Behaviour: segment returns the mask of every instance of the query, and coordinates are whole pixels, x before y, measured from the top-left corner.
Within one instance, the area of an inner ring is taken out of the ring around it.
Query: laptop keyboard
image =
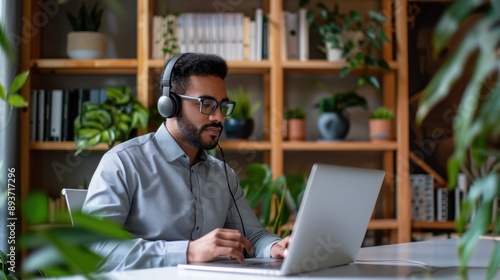
[[[244,263],[242,264],[235,260],[227,259],[219,259],[212,262],[214,262],[224,264],[229,264],[241,267],[263,268],[279,269],[281,268],[283,261],[282,259],[246,259]]]

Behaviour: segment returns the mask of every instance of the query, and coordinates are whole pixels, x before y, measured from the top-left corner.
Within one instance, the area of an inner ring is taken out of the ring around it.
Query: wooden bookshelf
[[[337,73],[346,65],[342,62],[332,63],[324,60],[296,61],[282,61],[281,56],[281,32],[283,27],[279,24],[285,4],[284,0],[262,1],[264,12],[268,14],[271,23],[269,27],[269,59],[262,61],[228,61],[230,74],[256,74],[262,76],[263,108],[263,121],[268,132],[261,141],[223,140],[220,145],[228,151],[249,150],[262,152],[264,161],[270,165],[274,178],[285,173],[284,158],[287,152],[306,151],[332,153],[339,151],[363,152],[367,151],[380,152],[383,160],[382,167],[388,174],[395,175],[385,181],[391,191],[385,191],[380,194],[384,202],[384,219],[371,220],[369,229],[391,231],[391,243],[410,241],[411,229],[409,170],[408,86],[407,21],[407,0],[399,1],[397,13],[389,13],[390,18],[385,28],[387,34],[392,34],[393,43],[383,49],[382,56],[389,61],[390,71],[368,70],[377,72],[382,78],[383,89],[380,94],[383,106],[395,109],[397,117],[396,122],[397,137],[395,141],[384,143],[365,141],[326,142],[318,141],[290,142],[283,140],[281,127],[285,96],[285,74],[293,73],[308,74],[324,74]],[[137,37],[131,43],[136,45],[137,52],[134,59],[113,59],[79,60],[45,58],[41,56],[41,35],[37,34],[31,38],[29,43],[22,45],[22,68],[33,70],[26,85],[22,91],[23,96],[29,101],[30,90],[39,86],[44,75],[68,75],[134,75],[137,81],[136,88],[139,101],[148,107],[156,101],[153,93],[157,83],[153,80],[164,67],[165,61],[151,59],[151,21],[154,14],[155,0],[137,0],[136,10],[137,14]],[[75,150],[75,145],[71,142],[30,142],[27,136],[29,132],[29,109],[22,112],[21,128],[23,137],[21,141],[22,191],[21,195],[25,197],[38,180],[37,161],[41,154],[59,150]],[[25,18],[31,18],[41,9],[37,1],[29,0],[23,7]],[[379,2],[381,9],[391,11],[393,0],[369,0]],[[102,144],[94,148],[97,150],[107,150],[107,146]],[[189,10],[189,0],[183,5]]]

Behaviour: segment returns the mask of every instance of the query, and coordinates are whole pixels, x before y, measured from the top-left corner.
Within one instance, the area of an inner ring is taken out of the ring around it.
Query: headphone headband
[[[176,63],[184,54],[182,53],[174,56],[170,59],[165,68],[162,79],[160,83],[160,88],[162,91],[162,95],[158,101],[158,111],[163,117],[168,118],[175,117],[180,111],[181,102],[180,102],[179,98],[175,93],[171,92],[171,81],[173,69]]]

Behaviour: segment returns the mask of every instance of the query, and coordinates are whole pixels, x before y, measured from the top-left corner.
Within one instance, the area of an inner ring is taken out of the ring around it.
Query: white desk
[[[106,279],[134,280],[139,279],[153,280],[158,279],[182,279],[199,280],[203,279],[214,280],[276,279],[290,278],[299,279],[395,279],[458,279],[459,273],[458,269],[459,263],[457,255],[457,239],[449,239],[445,240],[437,240],[382,246],[362,248],[358,256],[358,262],[352,264],[320,270],[315,272],[285,277],[273,277],[257,275],[247,275],[228,273],[205,272],[184,270],[173,267],[160,268],[108,273]],[[495,241],[481,238],[469,263],[469,279],[486,279],[486,269]],[[82,279],[78,277],[72,277],[68,279]],[[500,278],[500,271],[496,278]]]

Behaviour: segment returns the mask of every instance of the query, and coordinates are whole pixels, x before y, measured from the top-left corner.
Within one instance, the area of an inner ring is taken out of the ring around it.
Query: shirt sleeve
[[[99,271],[127,270],[132,269],[171,266],[187,262],[187,254],[188,240],[174,241],[166,241],[162,240],[152,241],[145,240],[141,238],[136,238],[129,240],[117,240],[93,243],[90,247],[92,251],[105,258],[105,262],[101,264]],[[134,188],[133,184],[127,183],[127,175],[126,168],[117,153],[108,152],[102,158],[94,174],[90,183],[88,193],[82,211],[87,214],[111,220],[123,226],[127,219],[131,203],[129,198],[133,196]]]

